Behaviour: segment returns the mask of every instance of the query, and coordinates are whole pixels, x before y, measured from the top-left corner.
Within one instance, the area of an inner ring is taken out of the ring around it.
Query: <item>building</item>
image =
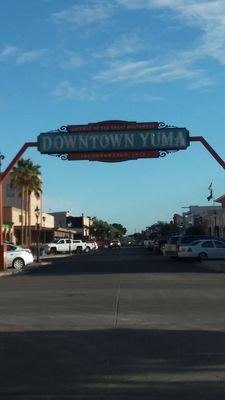
[[[35,197],[34,193],[31,194],[30,199],[30,212],[28,212],[28,204],[24,204],[22,209],[21,206],[21,195],[16,189],[12,190],[10,187],[10,176],[8,176],[4,182],[3,187],[3,219],[4,223],[3,230],[3,239],[18,244],[22,244],[22,224],[23,226],[23,231],[27,238],[24,242],[31,244],[37,242],[37,234],[38,230],[37,227],[39,227],[40,242],[44,243],[51,240],[54,236],[55,223],[52,215],[43,212],[42,201],[42,192],[38,198]],[[38,207],[39,212],[38,219],[35,211]]]
[[[225,202],[224,204],[224,209],[220,206],[199,206],[195,205],[193,206],[189,206],[189,211],[183,213],[183,226],[185,230],[191,227],[195,226],[201,227],[204,231],[205,234],[215,236],[219,238],[225,238]],[[225,200],[225,195],[224,198]]]
[[[76,237],[82,239],[86,240],[90,239],[91,235],[90,229],[93,224],[93,220],[91,217],[87,216],[84,216],[82,213],[82,215],[77,217],[71,216],[70,215],[67,219],[68,226],[72,227],[70,228],[76,230]]]
[[[73,216],[70,211],[63,211],[61,212],[51,212],[51,215],[54,216],[55,220],[55,226],[59,228],[66,228],[71,230],[74,234],[77,239],[89,239],[90,237],[90,229],[93,223],[93,219],[91,217],[82,215],[80,216]]]
[[[173,217],[173,224],[179,228],[182,229],[183,227],[183,216],[179,214],[175,213]]]
[[[22,243],[22,226],[23,224],[23,235],[25,239],[23,243],[34,244],[37,242],[37,236],[39,233],[39,239],[40,243],[47,243],[60,238],[72,238],[86,239],[90,238],[90,228],[93,222],[92,218],[83,215],[76,217],[71,215],[70,211],[55,212],[47,213],[43,212],[42,194],[41,192],[38,199],[32,192],[30,199],[30,212],[29,212],[27,203],[21,210],[21,198],[20,194],[16,189],[12,190],[10,187],[10,176],[8,176],[3,185],[3,218],[4,222],[3,231],[3,239],[18,244]],[[34,211],[37,209],[39,210],[38,214]]]

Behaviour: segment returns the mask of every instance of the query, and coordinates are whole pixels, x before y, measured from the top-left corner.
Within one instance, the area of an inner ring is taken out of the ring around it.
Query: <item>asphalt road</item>
[[[171,261],[138,248],[116,250],[103,250],[92,254],[58,258],[50,265],[37,268],[27,274],[21,274],[0,278],[0,398],[8,400],[21,399],[41,400],[68,399],[208,399],[225,399],[225,275],[201,271],[192,263]]]

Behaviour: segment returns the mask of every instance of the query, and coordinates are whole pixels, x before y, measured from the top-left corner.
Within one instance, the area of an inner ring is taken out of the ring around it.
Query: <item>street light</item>
[[[214,233],[215,237],[218,237],[217,226],[217,213],[218,212],[214,211]]]
[[[4,245],[3,236],[3,192],[2,194],[3,188],[2,173],[1,169],[2,165],[2,161],[4,160],[4,156],[0,151],[0,270],[5,270],[7,269],[5,259],[6,250],[6,246]]]
[[[68,222],[67,225],[67,227],[69,231],[69,254],[71,254],[71,230],[70,230],[72,226],[72,222]]]
[[[38,206],[39,205],[37,205],[34,211],[35,211],[36,221],[37,234],[36,237],[36,252],[37,254],[36,261],[39,262],[39,233],[40,229],[39,220],[40,214],[40,210]]]

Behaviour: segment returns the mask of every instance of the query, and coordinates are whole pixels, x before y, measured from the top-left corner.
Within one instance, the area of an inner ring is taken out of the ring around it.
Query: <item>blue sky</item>
[[[162,121],[169,125],[188,128],[192,136],[203,135],[221,156],[225,158],[225,129],[224,125],[225,105],[225,5],[223,0],[200,1],[187,0],[47,0],[8,0],[0,4],[1,21],[0,30],[0,97],[1,131],[0,151],[5,155],[4,166],[5,168],[25,141],[36,141],[38,133],[56,129],[63,125],[88,123],[111,119],[134,121]],[[125,225],[129,232],[138,231],[159,220],[170,220],[175,212],[182,213],[184,207],[190,205],[207,205],[208,186],[213,179],[215,198],[225,193],[225,172],[205,150],[201,144],[193,143],[188,150],[176,152],[162,159],[129,161],[125,163],[109,164],[84,161],[66,162],[54,157],[41,155],[34,149],[27,151],[25,156],[40,164],[42,168],[44,204],[45,211],[54,210],[71,210],[76,216],[82,213]]]

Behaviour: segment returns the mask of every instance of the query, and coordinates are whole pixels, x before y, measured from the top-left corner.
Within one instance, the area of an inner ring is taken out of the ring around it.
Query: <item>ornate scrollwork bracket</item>
[[[62,158],[60,159],[64,161],[67,160],[68,160],[68,154],[47,154],[54,157]]]
[[[168,155],[169,154],[179,151],[180,150],[160,150],[159,153],[159,157],[163,157],[162,158]]]
[[[67,126],[61,126],[58,130],[58,132],[63,133],[68,133]]]
[[[5,158],[5,157],[0,151],[0,174],[1,172],[2,162]]]

